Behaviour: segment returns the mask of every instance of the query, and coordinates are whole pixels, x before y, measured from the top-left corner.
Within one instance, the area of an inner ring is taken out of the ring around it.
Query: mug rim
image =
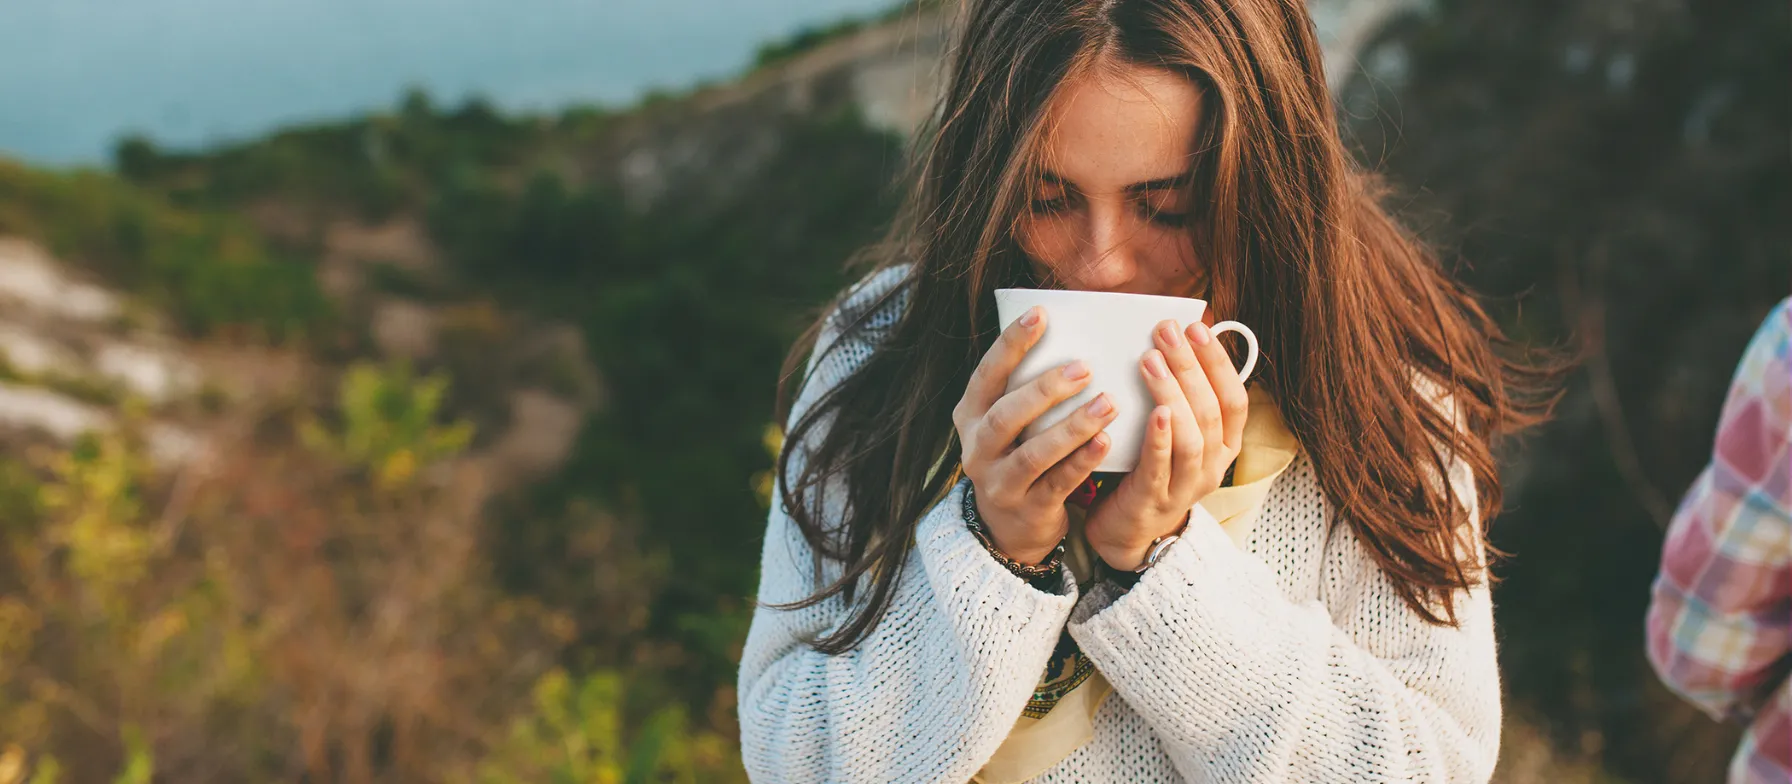
[[[1073,298],[1120,299],[1149,299],[1162,300],[1180,303],[1192,303],[1210,304],[1204,298],[1124,292],[1112,292],[1066,289],[1048,289],[1013,287],[1006,287],[993,290],[997,294],[1008,292],[1023,292],[1029,295],[1041,295],[1058,298],[1069,297]]]

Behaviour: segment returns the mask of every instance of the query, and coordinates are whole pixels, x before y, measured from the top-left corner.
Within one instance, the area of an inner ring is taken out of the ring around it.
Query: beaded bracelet
[[[963,499],[963,516],[967,526],[994,558],[1012,573],[1023,579],[1032,580],[1056,574],[1061,565],[1065,552],[1065,543],[1062,538],[1044,561],[1035,565],[1024,564],[1009,557],[995,546],[985,523],[980,516],[976,507],[973,485],[967,481]]]

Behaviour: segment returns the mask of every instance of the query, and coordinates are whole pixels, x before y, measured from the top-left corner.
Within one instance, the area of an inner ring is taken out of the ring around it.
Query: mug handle
[[[1246,339],[1249,350],[1248,358],[1239,374],[1241,383],[1249,378],[1257,362],[1259,355],[1258,343],[1255,335],[1249,328],[1237,321],[1225,321],[1210,327],[1210,333],[1216,337],[1225,332],[1238,332]]]

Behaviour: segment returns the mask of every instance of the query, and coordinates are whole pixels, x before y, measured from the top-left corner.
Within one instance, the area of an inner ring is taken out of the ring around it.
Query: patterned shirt
[[[1669,528],[1647,618],[1648,655],[1657,673],[1671,689],[1717,719],[1749,722],[1749,728],[1730,766],[1730,782],[1786,782],[1792,779],[1792,689],[1786,677],[1792,666],[1792,446],[1792,298],[1775,307],[1750,344],[1737,371],[1720,418],[1712,460],[1681,501]]]

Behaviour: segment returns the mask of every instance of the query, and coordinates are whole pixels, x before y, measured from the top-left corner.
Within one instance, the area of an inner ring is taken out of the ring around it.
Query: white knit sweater
[[[837,628],[851,610],[839,597],[800,611],[755,609],[738,677],[744,765],[755,782],[965,782],[991,757],[1025,707],[1064,626],[1115,689],[1096,714],[1094,738],[1033,782],[1230,782],[1487,781],[1496,762],[1502,712],[1490,598],[1485,586],[1458,596],[1459,629],[1427,625],[1404,604],[1348,526],[1333,526],[1334,513],[1304,453],[1273,486],[1247,548],[1240,550],[1198,504],[1188,531],[1129,592],[1103,581],[1084,593],[1068,578],[1058,593],[1037,590],[999,565],[967,530],[958,511],[963,482],[924,515],[888,613],[859,648],[837,657],[816,653],[798,639]],[[773,504],[762,554],[760,602],[791,602],[812,594],[811,550],[778,502]],[[906,292],[872,320],[874,328],[821,361],[797,397],[791,422],[822,392],[861,364],[906,304]],[[864,302],[902,281],[901,266],[860,281],[848,302]],[[1450,478],[1477,520],[1466,469],[1457,463]],[[818,345],[840,337],[834,313]]]

